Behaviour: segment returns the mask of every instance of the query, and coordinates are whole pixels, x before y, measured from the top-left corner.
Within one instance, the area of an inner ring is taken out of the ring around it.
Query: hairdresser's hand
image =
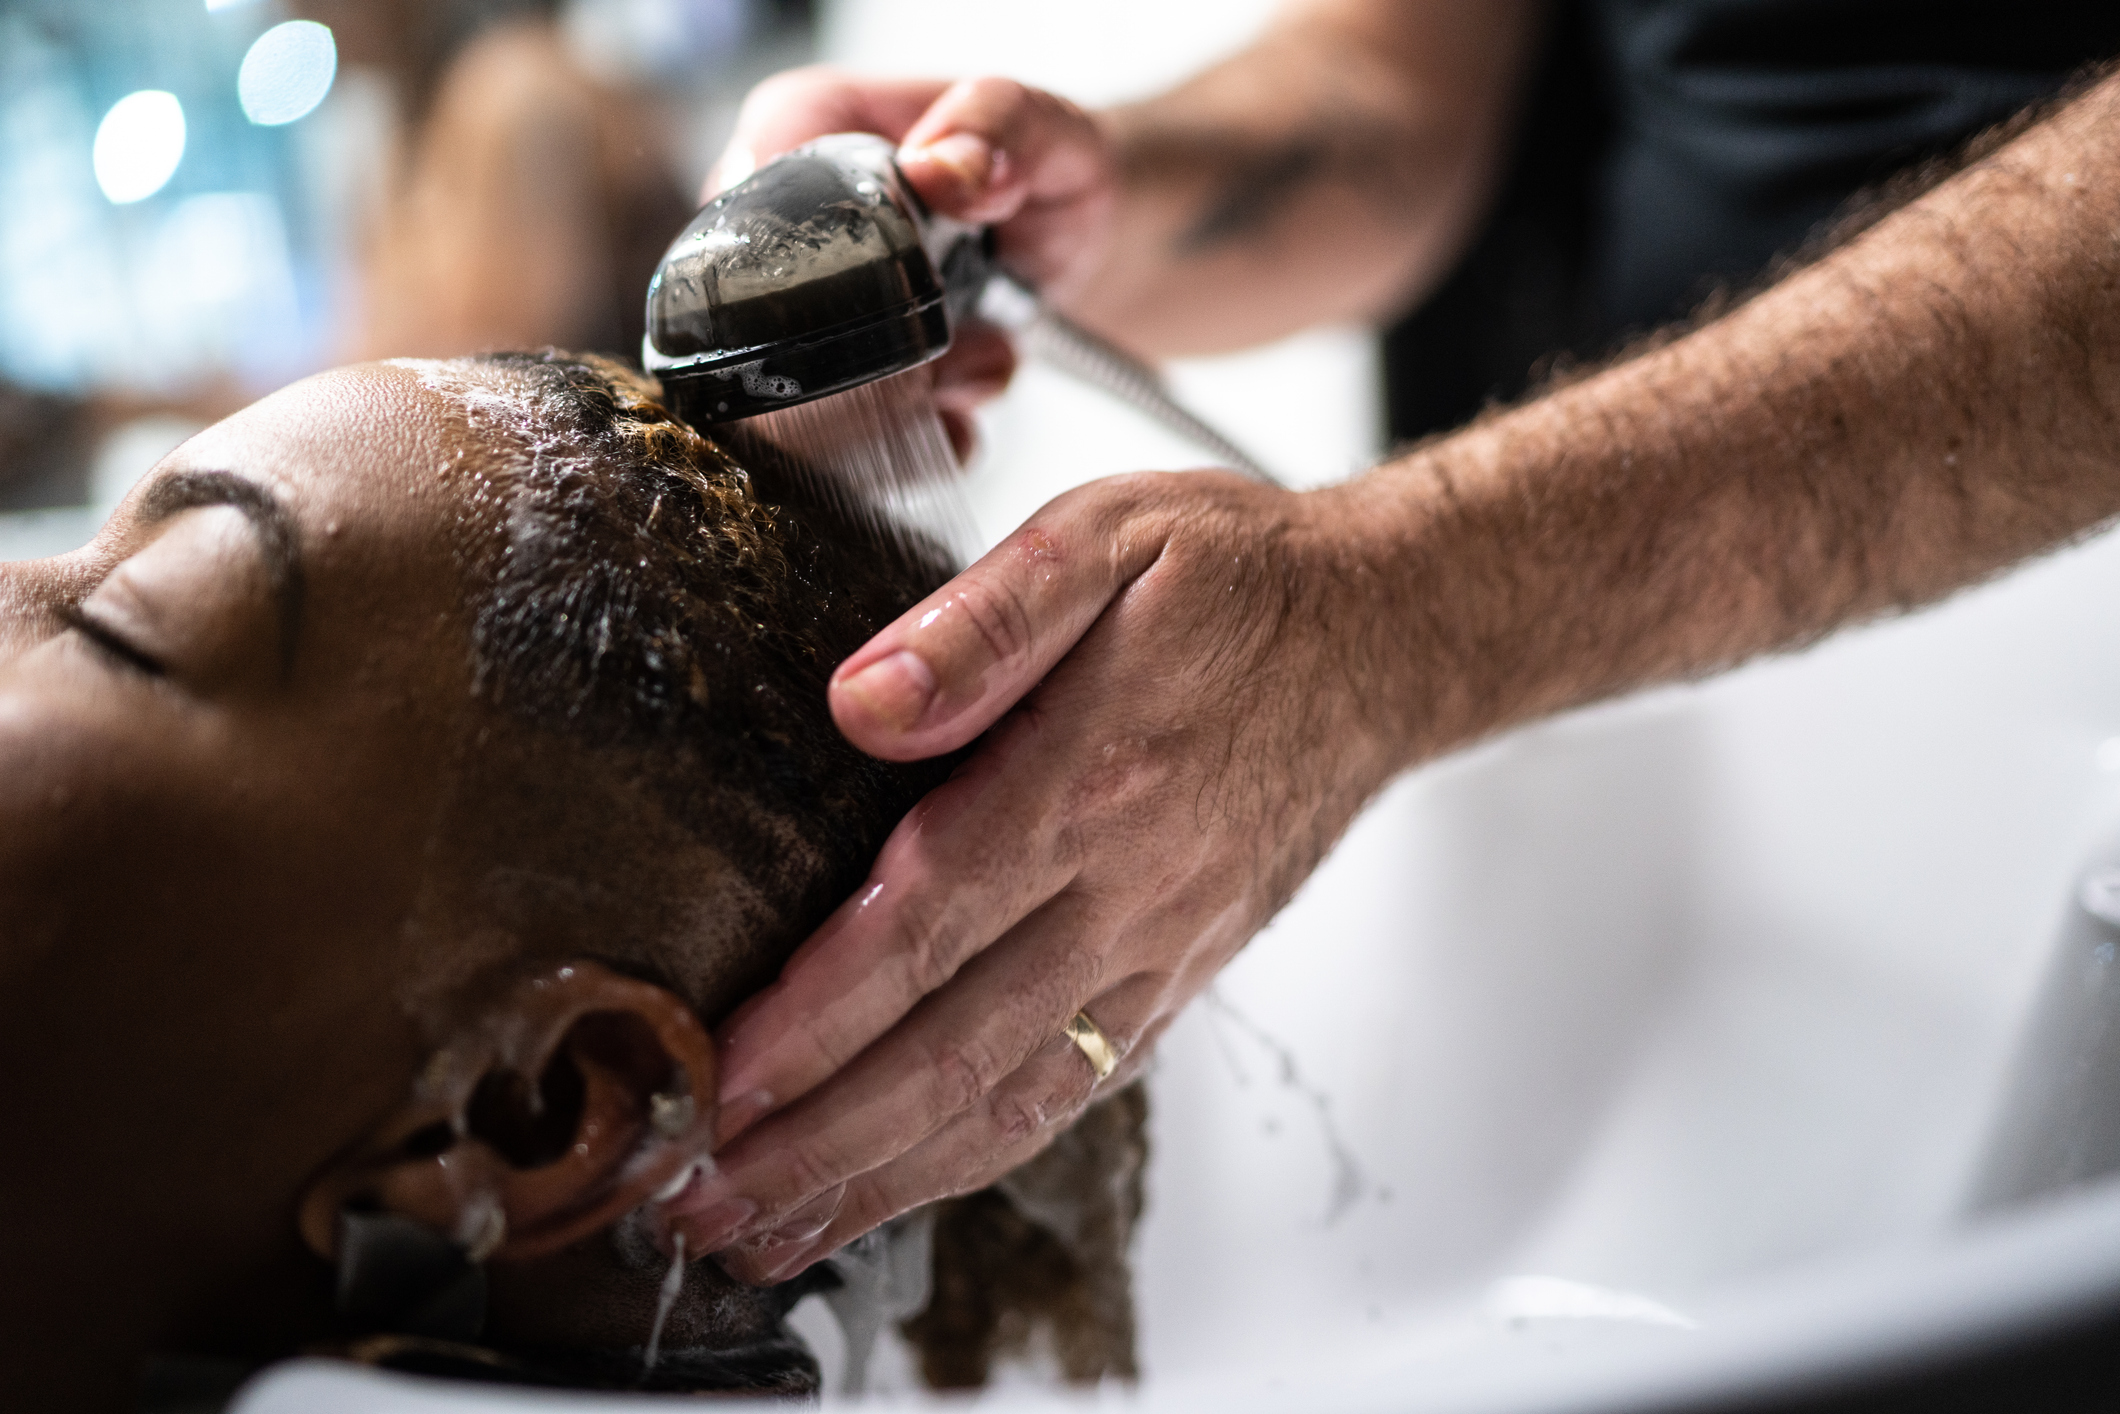
[[[899,162],[910,182],[932,209],[969,222],[997,226],[1000,260],[1061,303],[1093,273],[1107,246],[1117,187],[1110,143],[1091,115],[1055,95],[995,77],[953,82],[862,78],[832,68],[811,67],[780,74],[756,86],[743,103],[734,134],[706,184],[709,197],[772,157],[826,133],[871,131],[900,144]],[[1003,390],[1015,366],[1007,337],[989,326],[970,323],[936,365],[938,400],[961,454],[968,450],[972,408]]]
[[[1349,529],[1376,520],[1356,504],[1361,484],[1298,496],[1216,472],[1112,478],[1059,497],[1002,545],[851,656],[832,680],[832,710],[847,736],[873,754],[902,761],[948,752],[993,729],[955,776],[925,800],[892,835],[866,884],[790,961],[781,978],[724,1026],[719,1169],[669,1205],[673,1225],[747,1281],[782,1280],[887,1218],[938,1197],[982,1186],[1035,1153],[1093,1097],[1093,1069],[1061,1029],[1085,1009],[1123,1056],[1105,1091],[1127,1082],[1162,1029],[1293,892],[1364,801],[1407,759],[1406,699],[1384,661],[1410,632]]]

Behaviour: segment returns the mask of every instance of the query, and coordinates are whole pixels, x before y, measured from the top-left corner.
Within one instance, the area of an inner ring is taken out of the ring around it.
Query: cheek
[[[95,694],[67,690],[39,667],[63,666],[62,655],[47,644],[0,674],[0,916],[12,917],[41,890],[47,894],[56,870],[81,854],[80,832],[105,806],[112,778],[128,753],[121,711]]]
[[[0,1136],[30,1136],[64,1159],[0,1177],[0,1210],[23,1211],[28,1197],[86,1215],[94,1174],[137,1188],[149,1167],[159,1175],[151,1195],[109,1193],[106,1214],[149,1206],[155,1231],[220,1230],[279,1216],[283,1191],[259,1198],[259,1174],[288,1189],[337,1142],[344,1105],[381,1105],[377,1087],[410,1066],[411,1039],[391,998],[420,852],[390,818],[365,811],[348,783],[383,752],[377,741],[351,733],[297,735],[267,714],[247,718],[183,702],[151,682],[112,678],[80,649],[61,644],[0,666],[0,997],[8,998],[0,1050]]]
[[[26,951],[14,920],[60,918],[67,932],[115,938],[214,934],[230,943],[254,936],[260,948],[311,931],[323,910],[372,922],[406,886],[402,877],[419,855],[402,818],[376,806],[387,791],[364,789],[364,768],[390,755],[357,731],[330,730],[282,711],[243,712],[193,702],[164,684],[111,672],[84,647],[62,639],[41,646],[0,669],[0,972],[16,971]]]
[[[0,995],[17,996],[16,978],[36,963],[54,942],[65,918],[62,902],[41,886],[56,859],[64,858],[67,851],[63,836],[66,770],[53,758],[44,730],[47,718],[34,702],[0,687]]]
[[[229,910],[232,879],[215,865],[235,853],[225,784],[216,786],[196,731],[174,730],[146,697],[123,683],[84,686],[60,672],[29,682],[0,678],[0,983],[41,993],[59,977],[101,991],[97,968],[134,975],[134,953],[154,938],[197,947],[194,935],[204,919]]]
[[[225,734],[215,714],[186,706],[178,695],[150,679],[114,670],[96,660],[92,649],[66,636],[45,641],[0,668],[0,869],[17,868],[28,858],[70,857],[84,832],[138,815],[158,798],[178,798],[209,806],[212,793],[199,791],[200,782],[227,773],[214,769],[212,757],[226,754]]]

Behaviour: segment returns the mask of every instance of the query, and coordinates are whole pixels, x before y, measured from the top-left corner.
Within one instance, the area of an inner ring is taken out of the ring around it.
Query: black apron
[[[1397,441],[1456,426],[1491,401],[1518,396],[1556,355],[1595,359],[1636,333],[1685,315],[1718,286],[1744,286],[1832,217],[1853,194],[1916,162],[1949,154],[1976,133],[2061,90],[2071,77],[2120,54],[2120,0],[1639,0],[1562,0],[1554,5],[1505,181],[1484,230],[1457,269],[1428,301],[1387,333],[1384,346],[1389,433]]]

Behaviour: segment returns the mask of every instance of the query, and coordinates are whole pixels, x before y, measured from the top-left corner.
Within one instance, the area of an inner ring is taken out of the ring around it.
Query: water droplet
[[[685,1236],[680,1230],[672,1234],[673,1252],[671,1264],[660,1286],[648,1340],[643,1355],[641,1375],[644,1380],[652,1372],[659,1360],[662,1335],[669,1315],[682,1289],[685,1270]]]

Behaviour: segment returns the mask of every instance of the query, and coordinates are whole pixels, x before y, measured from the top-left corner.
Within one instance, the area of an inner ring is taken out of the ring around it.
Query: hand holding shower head
[[[993,233],[930,212],[898,168],[892,143],[864,133],[827,136],[776,158],[708,203],[668,249],[650,284],[642,364],[660,379],[680,416],[734,434],[754,459],[779,453],[783,471],[827,482],[818,488],[859,514],[937,523],[964,519],[952,499],[916,512],[905,501],[951,484],[956,464],[926,385],[893,379],[945,353],[960,322],[978,310],[1021,333],[1062,367],[1133,404],[1222,460],[1269,483],[1272,476],[1170,398],[1154,371],[1050,311],[993,265]]]

